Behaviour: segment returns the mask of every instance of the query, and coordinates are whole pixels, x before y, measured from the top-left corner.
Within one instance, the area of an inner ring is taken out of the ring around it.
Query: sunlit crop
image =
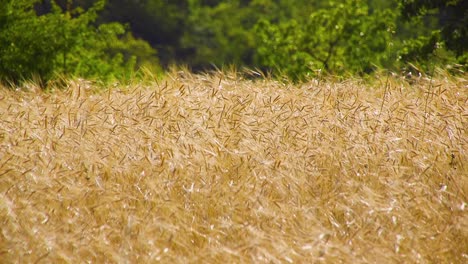
[[[0,88],[0,258],[2,263],[156,263],[377,263],[468,263],[468,224],[467,201],[468,179],[468,80],[462,77],[440,76],[434,79],[422,78],[410,84],[395,77],[372,81],[351,80],[347,81],[317,80],[295,85],[267,79],[249,80],[232,73],[201,75],[174,73],[163,80],[101,89],[86,81],[70,81],[66,89],[50,91]]]

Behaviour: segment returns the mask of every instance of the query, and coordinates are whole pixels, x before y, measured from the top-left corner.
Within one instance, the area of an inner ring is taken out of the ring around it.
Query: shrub
[[[279,70],[295,79],[301,79],[308,75],[313,74],[315,70],[322,70],[333,73],[342,73],[346,72],[359,73],[372,71],[373,65],[383,65],[390,56],[388,52],[394,25],[395,13],[389,10],[383,10],[371,12],[366,4],[353,0],[349,0],[342,2],[330,2],[329,6],[314,12],[306,20],[294,19],[286,22],[272,23],[264,20],[259,22],[256,27],[258,46],[257,52],[260,63],[266,66]]]
[[[104,0],[97,1],[86,11],[81,8],[63,9],[53,1],[51,11],[39,16],[34,9],[34,5],[38,1],[18,0],[1,0],[5,2],[0,7],[0,58],[0,80],[16,83],[37,75],[44,83],[58,75],[70,75],[88,78],[96,78],[106,81],[116,78],[121,79],[129,78],[138,65],[145,63],[157,64],[156,53],[146,42],[133,38],[131,34],[127,33],[123,24],[111,23],[96,25],[97,13],[106,5]]]

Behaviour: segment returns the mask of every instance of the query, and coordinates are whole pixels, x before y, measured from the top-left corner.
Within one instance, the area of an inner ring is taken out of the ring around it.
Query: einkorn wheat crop
[[[433,80],[420,80],[412,86],[395,78],[365,83],[358,80],[342,81],[313,81],[300,85],[286,84],[271,80],[245,80],[231,73],[208,75],[172,75],[159,82],[148,82],[101,91],[85,81],[70,82],[67,89],[50,92],[0,89],[0,258],[2,263],[352,263],[466,263],[468,259],[467,169],[468,81],[462,77],[439,76]]]

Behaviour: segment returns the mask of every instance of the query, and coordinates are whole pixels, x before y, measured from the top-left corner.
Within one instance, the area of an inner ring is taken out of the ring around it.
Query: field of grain
[[[422,78],[411,85],[397,78],[376,80],[372,82],[317,80],[298,85],[263,79],[248,80],[231,73],[196,75],[179,73],[168,76],[165,80],[101,89],[86,81],[70,81],[66,89],[53,91],[0,89],[0,260],[4,263],[285,263],[468,263],[468,222],[467,205],[468,175],[467,153],[468,81],[462,77],[441,76],[431,80]]]

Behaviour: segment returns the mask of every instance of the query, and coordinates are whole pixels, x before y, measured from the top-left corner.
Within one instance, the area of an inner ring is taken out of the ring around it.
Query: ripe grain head
[[[33,89],[15,92],[0,89],[0,220],[2,225],[0,237],[1,258],[8,262],[161,262],[174,263],[201,262],[347,262],[465,262],[468,257],[467,172],[467,80],[441,77],[433,80],[421,80],[412,87],[396,78],[371,84],[358,81],[313,81],[300,85],[286,84],[272,80],[244,80],[234,73],[218,73],[207,75],[181,73],[169,76],[163,81],[95,91],[92,84],[81,81],[70,82],[67,89],[48,93]]]

